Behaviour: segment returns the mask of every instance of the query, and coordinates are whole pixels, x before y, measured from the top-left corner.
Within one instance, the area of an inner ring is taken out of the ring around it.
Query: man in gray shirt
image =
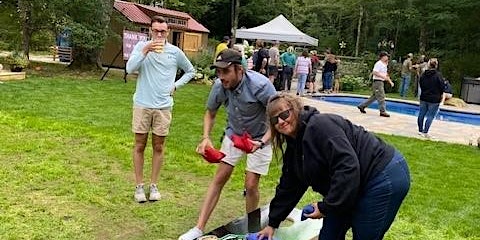
[[[235,166],[246,153],[247,155],[247,162],[245,178],[246,198],[246,213],[250,212],[258,208],[259,198],[259,192],[258,188],[260,177],[267,174],[272,156],[272,148],[269,142],[271,135],[266,118],[266,106],[269,98],[276,94],[275,88],[268,78],[254,71],[245,71],[241,64],[241,55],[237,51],[226,49],[220,54],[212,67],[216,68],[218,78],[212,88],[207,103],[207,110],[204,117],[203,137],[196,151],[200,154],[204,155],[206,147],[214,147],[209,136],[214,124],[217,111],[221,105],[225,106],[227,113],[227,126],[221,149],[226,155],[219,164],[213,180],[210,184],[205,197],[196,226],[181,236],[179,240],[193,240],[203,235],[205,226],[218,201],[221,191],[233,172]],[[249,133],[252,138],[253,149],[248,153],[235,147],[232,140],[232,136],[238,136]]]

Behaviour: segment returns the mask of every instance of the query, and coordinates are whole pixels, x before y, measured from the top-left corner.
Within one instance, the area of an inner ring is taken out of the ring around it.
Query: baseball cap
[[[223,40],[226,41],[230,40],[230,37],[229,36],[225,36],[224,35]]]
[[[241,64],[242,58],[241,53],[237,51],[230,49],[226,49],[221,52],[220,53],[215,61],[215,63],[210,67],[211,69],[216,68],[226,68],[232,64]]]
[[[388,52],[384,51],[383,51],[379,53],[379,58],[381,58],[385,56],[391,57],[390,56],[390,54]]]

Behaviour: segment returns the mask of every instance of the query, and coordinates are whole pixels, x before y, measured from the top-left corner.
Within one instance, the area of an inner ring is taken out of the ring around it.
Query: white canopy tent
[[[262,25],[253,28],[245,29],[237,29],[235,36],[236,38],[249,39],[259,39],[266,40],[287,42],[294,43],[298,45],[309,45],[318,46],[318,39],[309,36],[302,32],[298,29],[281,14],[272,20]]]

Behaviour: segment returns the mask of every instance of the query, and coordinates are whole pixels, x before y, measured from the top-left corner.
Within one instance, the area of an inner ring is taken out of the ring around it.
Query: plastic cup
[[[162,53],[164,49],[164,41],[162,40],[160,41],[158,41],[154,42],[154,51],[157,53]]]

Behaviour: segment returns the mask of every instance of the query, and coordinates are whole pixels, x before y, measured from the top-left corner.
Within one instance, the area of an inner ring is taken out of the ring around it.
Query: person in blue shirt
[[[178,238],[182,240],[193,240],[203,235],[205,226],[219,199],[221,191],[232,174],[235,167],[246,153],[247,158],[245,178],[246,200],[246,213],[253,212],[258,206],[260,193],[258,188],[260,177],[267,174],[272,156],[272,150],[270,142],[270,131],[266,117],[266,108],[268,99],[276,93],[274,86],[263,74],[251,70],[245,71],[241,64],[241,54],[237,51],[228,49],[221,52],[214,65],[218,76],[210,92],[207,102],[207,109],[204,117],[203,136],[196,150],[201,155],[205,155],[205,149],[213,146],[210,136],[215,120],[218,109],[224,104],[227,114],[227,126],[225,130],[225,136],[222,141],[221,151],[226,155],[218,165],[216,173],[208,188],[197,222],[197,225]],[[249,141],[253,147],[248,151],[242,150],[234,145],[234,137],[247,133],[252,137]]]
[[[167,42],[167,38],[169,34],[169,28],[167,23],[163,17],[158,16],[154,16],[151,21],[151,26],[152,40],[139,42],[134,48],[130,57],[126,65],[126,70],[128,74],[138,71],[138,77],[136,85],[136,90],[133,96],[133,113],[132,130],[135,134],[135,143],[133,151],[133,160],[134,164],[136,185],[134,199],[138,202],[147,202],[143,181],[144,151],[147,143],[149,131],[152,131],[152,142],[153,150],[149,200],[154,201],[159,200],[161,196],[157,187],[157,182],[160,169],[163,163],[165,139],[168,134],[172,116],[173,98],[174,92],[193,78],[195,74],[195,69],[182,51],[177,47]],[[174,81],[178,68],[182,69],[185,73],[178,81]]]

